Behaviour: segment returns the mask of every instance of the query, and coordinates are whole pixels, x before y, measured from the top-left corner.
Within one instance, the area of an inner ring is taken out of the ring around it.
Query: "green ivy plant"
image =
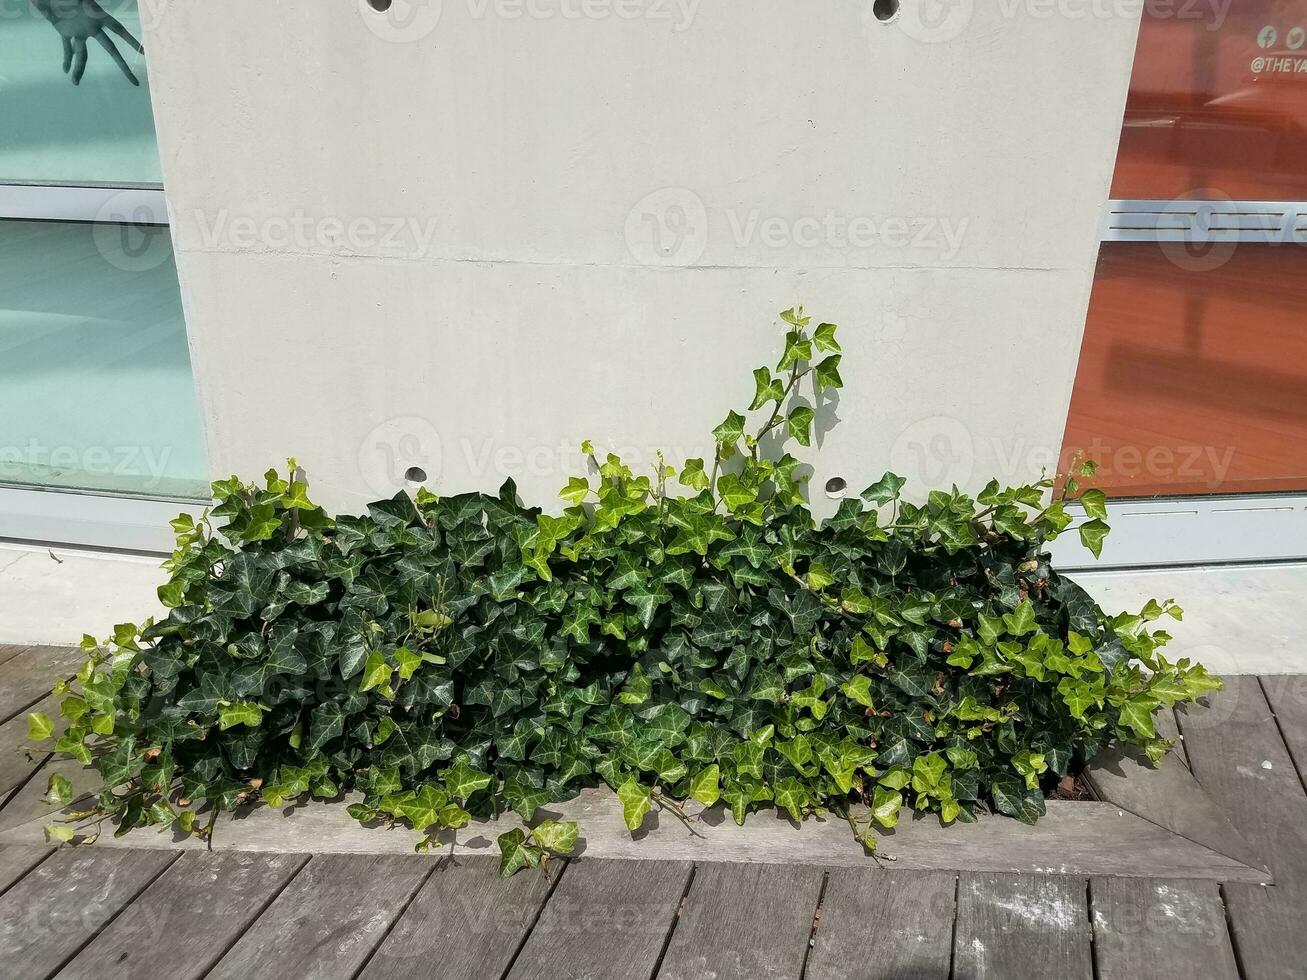
[[[993,481],[974,498],[956,488],[931,490],[921,504],[903,498],[903,479],[888,473],[818,524],[805,506],[806,469],[785,444],[810,445],[819,401],[842,386],[837,328],[794,309],[780,314],[786,330],[778,364],[755,370],[753,400],[714,429],[715,454],[638,475],[617,457],[585,444],[595,476],[570,478],[555,514],[521,504],[511,480],[495,495],[402,494],[370,505],[365,516],[331,518],[311,500],[295,463],[256,486],[234,478],[214,484],[215,506],[199,520],[178,517],[163,621],[121,625],[107,641],[85,640],[87,659],[72,683],[56,685],[67,727],[54,746],[98,770],[104,784],[93,807],[49,832],[64,841],[111,817],[119,835],[147,825],[209,835],[216,815],[242,806],[356,794],[349,810],[357,819],[411,824],[425,849],[473,818],[514,810],[527,825],[500,838],[505,874],[572,850],[576,825],[536,819],[541,807],[603,782],[614,790],[632,832],[655,807],[690,821],[681,803],[724,804],[739,823],[756,807],[778,807],[796,821],[826,810],[844,817],[868,850],[905,808],[967,823],[987,809],[1033,824],[1058,779],[1115,741],[1139,746],[1156,762],[1171,745],[1155,731],[1153,713],[1220,687],[1201,665],[1166,660],[1160,618],[1182,616],[1174,602],[1149,602],[1139,613],[1107,614],[1080,587],[1051,568],[1045,546],[1073,523],[1066,505],[1076,499],[1088,517],[1078,534],[1096,556],[1108,531],[1104,493],[1080,486],[1095,466],[1079,462],[1070,477],[1007,489]],[[50,778],[50,801],[66,802],[71,789],[59,776]],[[33,738],[53,735],[51,719],[31,716]]]

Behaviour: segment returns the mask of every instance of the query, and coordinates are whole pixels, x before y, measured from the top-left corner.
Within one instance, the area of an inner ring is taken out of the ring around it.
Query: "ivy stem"
[[[651,794],[653,799],[659,804],[660,808],[665,808],[674,814],[686,827],[693,836],[703,838],[704,836],[693,827],[689,815],[677,804],[655,789]]]

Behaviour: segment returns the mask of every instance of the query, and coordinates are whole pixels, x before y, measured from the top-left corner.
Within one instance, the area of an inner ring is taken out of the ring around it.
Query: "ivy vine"
[[[539,809],[603,782],[615,791],[632,832],[655,807],[691,821],[681,803],[724,804],[739,823],[757,807],[778,807],[796,821],[825,810],[843,816],[866,848],[908,808],[967,823],[987,809],[1033,824],[1058,779],[1115,741],[1139,746],[1156,762],[1171,745],[1155,731],[1154,712],[1220,687],[1201,665],[1166,659],[1160,618],[1182,616],[1174,602],[1149,602],[1140,612],[1110,615],[1050,565],[1045,546],[1071,525],[1070,500],[1087,512],[1079,536],[1097,556],[1108,530],[1105,494],[1082,486],[1095,465],[1080,461],[1071,475],[1010,489],[992,482],[974,498],[954,487],[909,502],[900,477],[888,473],[818,524],[805,506],[806,468],[785,446],[811,444],[819,401],[842,384],[836,327],[793,309],[783,312],[784,344],[777,366],[755,369],[753,400],[714,429],[715,455],[637,475],[619,458],[584,444],[594,475],[571,477],[553,514],[521,503],[511,480],[495,495],[403,494],[369,505],[366,515],[333,519],[311,500],[295,462],[256,485],[233,478],[214,484],[215,506],[198,521],[178,517],[161,621],[120,625],[109,640],[85,639],[86,660],[73,682],[56,684],[65,732],[44,714],[30,715],[31,735],[97,769],[103,785],[92,807],[48,828],[52,841],[88,840],[107,817],[121,834],[150,825],[210,836],[217,814],[244,806],[355,794],[348,811],[360,821],[406,822],[426,849],[473,818],[514,810],[527,827],[500,837],[504,874],[573,850],[577,825],[538,818]],[[67,803],[72,787],[58,774],[49,780],[49,802]]]

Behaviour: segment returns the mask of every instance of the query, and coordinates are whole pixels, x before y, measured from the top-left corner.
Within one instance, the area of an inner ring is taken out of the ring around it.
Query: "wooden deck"
[[[869,861],[831,861],[804,836],[765,839],[773,850],[676,851],[670,829],[627,844],[628,857],[593,845],[571,862],[501,882],[494,859],[467,841],[432,857],[398,853],[328,853],[309,832],[288,838],[303,851],[181,848],[146,831],[106,846],[54,850],[24,843],[0,844],[0,978],[169,978],[268,976],[318,978],[806,978],[1059,978],[1302,978],[1307,951],[1307,676],[1229,678],[1210,708],[1178,715],[1184,750],[1166,776],[1142,776],[1116,763],[1101,773],[1104,787],[1120,780],[1130,788],[1129,810],[1100,802],[1088,831],[1094,850],[1111,850],[1115,827],[1129,828],[1133,817],[1181,842],[1200,839],[1217,850],[1198,876],[1176,875],[1176,847],[1130,852],[1130,864],[1073,853],[1056,867],[1100,869],[1068,874],[1040,873],[1028,857],[999,854],[982,863],[973,838],[928,835],[900,859],[881,868]],[[12,842],[35,823],[32,804],[44,786],[46,757],[24,758],[17,727],[48,690],[51,672],[75,661],[66,651],[0,649],[0,827]],[[1183,804],[1176,788],[1191,768],[1213,810]],[[895,835],[881,844],[886,853],[901,847]],[[1024,874],[979,869],[1026,867]]]

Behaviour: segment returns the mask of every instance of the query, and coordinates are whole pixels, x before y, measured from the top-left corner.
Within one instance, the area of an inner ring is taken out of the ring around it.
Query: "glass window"
[[[205,497],[207,478],[180,298],[168,229],[162,227],[0,220],[0,478],[1,482],[177,497]]]
[[[11,0],[0,4],[0,182],[156,184],[161,180],[148,87],[145,58],[140,49],[141,21],[136,0]]]
[[[1243,4],[1203,7],[1178,16],[1174,5],[1147,5],[1142,21],[1113,185],[1113,237],[1101,249],[1065,435],[1064,459],[1081,450],[1101,463],[1096,483],[1119,495],[1196,495],[1307,491],[1307,334],[1302,329],[1307,290],[1307,0],[1249,0]]]

